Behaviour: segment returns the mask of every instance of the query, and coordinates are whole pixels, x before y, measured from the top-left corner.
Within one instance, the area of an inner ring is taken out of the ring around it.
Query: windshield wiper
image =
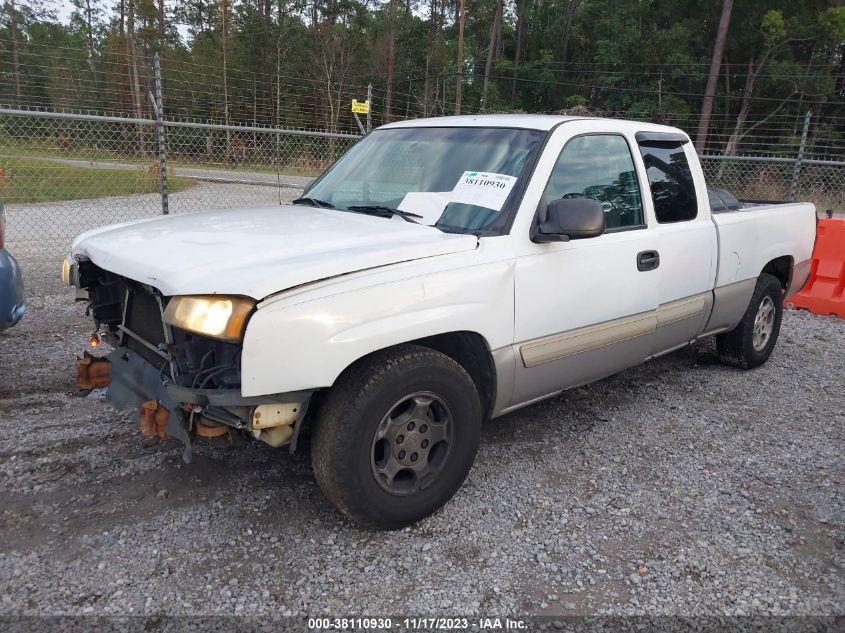
[[[305,204],[316,207],[321,208],[327,208],[332,209],[337,208],[329,202],[315,198],[309,197],[301,197],[292,201],[291,204],[301,204],[299,205]]]
[[[381,211],[391,213],[392,215],[396,215],[408,222],[420,224],[413,218],[423,218],[423,216],[418,214],[413,213],[393,208],[388,206],[375,204],[371,205],[352,205],[346,208],[350,211],[356,212]]]

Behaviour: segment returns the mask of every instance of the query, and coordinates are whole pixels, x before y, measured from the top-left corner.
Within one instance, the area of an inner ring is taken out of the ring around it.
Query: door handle
[[[660,257],[658,252],[654,250],[649,250],[638,253],[637,258],[637,267],[639,271],[649,271],[658,268],[660,263]]]

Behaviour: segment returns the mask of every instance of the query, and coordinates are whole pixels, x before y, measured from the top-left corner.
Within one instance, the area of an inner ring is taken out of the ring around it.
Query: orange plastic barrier
[[[833,219],[820,219],[818,225],[818,235],[812,259],[811,270],[808,282],[802,290],[786,300],[789,307],[805,308],[816,314],[823,315],[835,315],[845,320],[845,219],[835,218]]]

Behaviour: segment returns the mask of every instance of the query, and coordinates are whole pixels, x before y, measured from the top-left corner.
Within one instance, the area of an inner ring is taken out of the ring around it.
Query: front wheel
[[[342,512],[359,524],[380,529],[398,529],[430,515],[443,506],[457,491],[469,472],[479,443],[482,413],[478,393],[472,379],[461,365],[442,353],[416,345],[404,345],[366,357],[343,374],[329,393],[318,414],[312,440],[312,464],[316,479],[327,498]]]
[[[755,368],[766,362],[774,349],[779,334],[783,308],[783,295],[781,285],[777,278],[764,272],[758,279],[751,300],[742,320],[734,330],[717,336],[717,352],[721,362],[745,369]]]

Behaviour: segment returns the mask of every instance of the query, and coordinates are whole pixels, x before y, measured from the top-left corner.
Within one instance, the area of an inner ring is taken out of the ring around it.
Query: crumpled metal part
[[[166,387],[167,381],[162,379],[161,372],[151,364],[134,352],[125,347],[119,347],[106,356],[111,363],[111,383],[106,394],[107,398],[118,411],[131,407],[141,410],[146,402],[153,400],[170,412],[165,429],[168,435],[181,441],[184,445],[183,460],[187,463],[191,463],[193,456],[192,446],[187,423],[187,415],[180,406],[168,393]]]

